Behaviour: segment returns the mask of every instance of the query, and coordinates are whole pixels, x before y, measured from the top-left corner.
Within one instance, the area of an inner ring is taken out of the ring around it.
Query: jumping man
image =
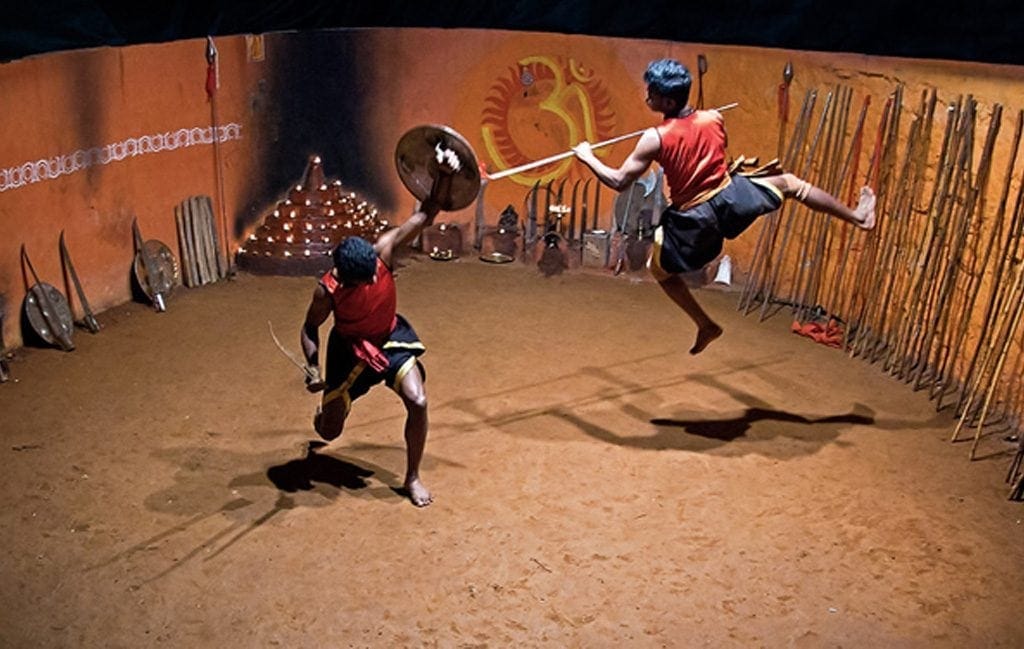
[[[601,182],[616,191],[627,190],[655,161],[662,167],[670,190],[670,206],[662,213],[648,266],[663,290],[698,325],[697,337],[689,353],[697,354],[722,334],[722,330],[695,300],[680,274],[698,270],[718,256],[726,239],[736,238],[759,216],[777,210],[785,199],[792,198],[815,210],[841,219],[865,230],[875,226],[875,194],[869,187],[862,187],[857,208],[850,209],[833,196],[790,173],[782,173],[755,178],[729,172],[726,154],[727,139],[722,114],[713,110],[695,110],[688,103],[691,79],[688,69],[676,60],[662,59],[650,63],[643,78],[647,86],[646,102],[651,111],[663,114],[664,122],[646,130],[631,153],[617,170],[597,160],[588,141],[574,147],[575,155],[590,168]]]

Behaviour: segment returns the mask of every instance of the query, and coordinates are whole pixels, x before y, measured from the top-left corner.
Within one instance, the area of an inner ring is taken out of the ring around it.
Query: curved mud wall
[[[0,65],[3,109],[0,126],[0,291],[7,305],[3,336],[8,348],[21,344],[20,310],[27,286],[19,253],[24,244],[41,279],[65,290],[57,244],[62,229],[93,310],[98,312],[131,299],[132,219],[137,218],[144,237],[163,240],[177,253],[173,206],[190,195],[209,194],[220,211],[218,180],[223,182],[223,212],[233,248],[301,175],[309,155],[322,155],[326,174],[374,204],[392,221],[404,220],[414,201],[398,181],[393,160],[395,143],[408,128],[425,123],[447,124],[465,136],[491,172],[564,151],[581,139],[599,140],[654,124],[657,117],[646,109],[641,74],[650,59],[674,56],[695,71],[699,53],[709,62],[700,87],[706,107],[739,102],[726,116],[731,153],[768,159],[777,155],[779,88],[785,63],[792,62],[795,74],[789,90],[791,128],[809,90],[822,97],[839,84],[852,90],[853,115],[869,96],[860,174],[867,168],[886,97],[902,84],[905,110],[915,110],[922,92],[935,89],[940,106],[969,94],[979,102],[978,140],[995,103],[1005,106],[1006,121],[993,152],[993,178],[1001,178],[1007,162],[1024,69],[1017,67],[519,32],[423,29],[371,29],[218,38],[220,86],[217,95],[217,122],[222,135],[219,164],[209,140],[213,114],[205,90],[207,67],[204,40],[51,54]],[[485,208],[489,223],[510,203],[521,211],[525,193],[536,181],[573,184],[590,176],[572,160],[488,184]],[[750,265],[759,226],[727,245],[739,282]],[[601,149],[605,159],[616,164],[628,154],[632,141]],[[613,195],[605,189],[599,223],[609,226]],[[472,223],[473,205],[449,220]],[[1000,182],[991,182],[988,193],[997,198]]]

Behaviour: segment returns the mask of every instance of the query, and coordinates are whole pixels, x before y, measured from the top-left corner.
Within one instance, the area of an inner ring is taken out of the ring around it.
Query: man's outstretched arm
[[[391,266],[393,252],[395,248],[416,235],[425,227],[431,224],[439,211],[441,205],[450,193],[452,180],[452,170],[445,165],[439,165],[439,172],[432,187],[431,193],[404,223],[380,235],[374,245],[375,250],[386,265]]]
[[[600,161],[595,155],[589,142],[582,142],[573,148],[576,157],[590,168],[601,182],[615,191],[622,191],[628,188],[641,176],[645,173],[655,159],[660,148],[660,139],[655,129],[646,129],[636,146],[619,168],[613,168]]]

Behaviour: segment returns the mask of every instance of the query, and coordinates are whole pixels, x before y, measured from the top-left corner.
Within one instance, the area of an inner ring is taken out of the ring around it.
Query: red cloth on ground
[[[831,320],[825,325],[815,322],[809,322],[802,325],[796,321],[792,322],[791,332],[808,337],[817,342],[835,348],[841,348],[843,340],[843,329],[833,320]]]

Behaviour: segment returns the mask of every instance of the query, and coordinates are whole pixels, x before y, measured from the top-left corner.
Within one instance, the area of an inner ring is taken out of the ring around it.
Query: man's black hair
[[[372,245],[366,240],[357,236],[351,236],[342,241],[332,252],[332,256],[335,268],[342,283],[363,282],[371,280],[376,272],[377,255]]]
[[[661,95],[675,100],[681,108],[687,105],[691,84],[691,76],[687,67],[675,59],[661,59],[650,62],[643,78],[648,87]]]

